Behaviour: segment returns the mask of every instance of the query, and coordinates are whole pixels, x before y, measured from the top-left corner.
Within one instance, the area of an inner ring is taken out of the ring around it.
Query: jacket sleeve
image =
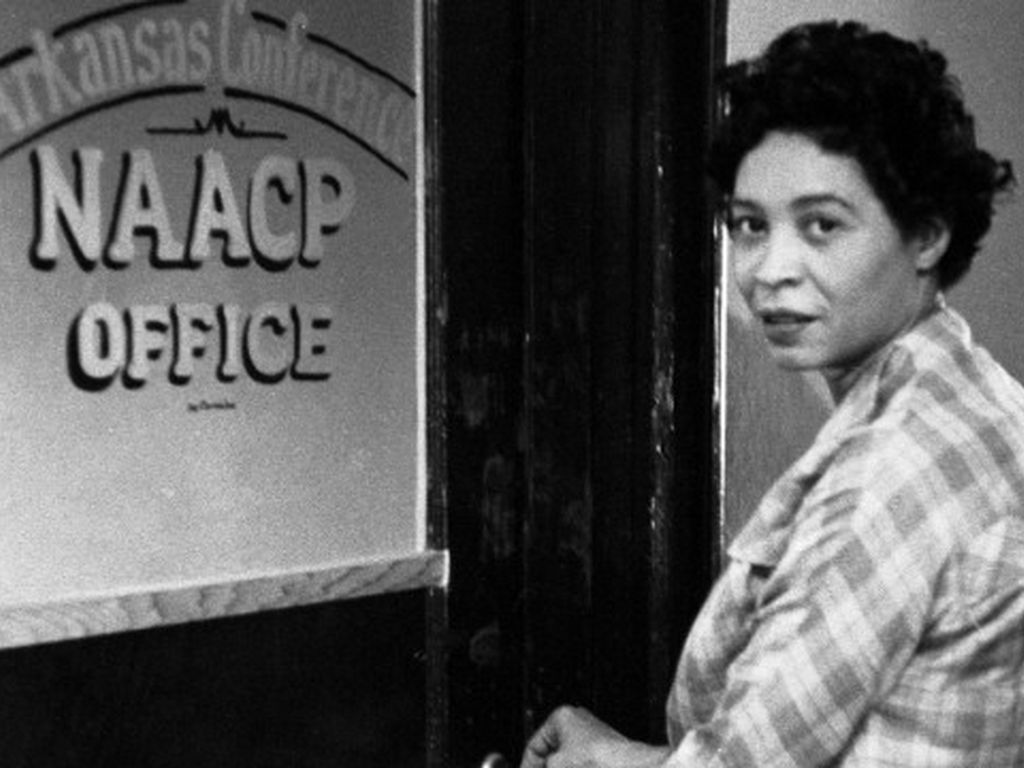
[[[764,579],[747,619],[752,625],[746,645],[731,658],[714,711],[701,718],[702,724],[686,733],[667,764],[670,768],[757,766],[762,768],[826,766],[844,751],[869,708],[892,686],[913,654],[926,625],[934,587],[934,558],[928,547],[927,515],[913,499],[899,494],[880,498],[856,484],[853,491],[834,493],[803,509],[785,554]]]

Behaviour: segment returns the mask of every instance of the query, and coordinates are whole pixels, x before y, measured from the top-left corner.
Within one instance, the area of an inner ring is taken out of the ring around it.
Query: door
[[[452,560],[444,649],[450,766],[473,766],[495,750],[517,761],[524,738],[554,706],[566,702],[584,703],[633,738],[663,739],[663,704],[683,637],[711,581],[716,550],[715,353],[716,275],[710,213],[701,164],[711,118],[710,73],[720,49],[724,4],[577,0],[554,3],[491,0],[480,4],[439,3],[437,250],[444,275],[438,305],[443,309],[446,537]]]

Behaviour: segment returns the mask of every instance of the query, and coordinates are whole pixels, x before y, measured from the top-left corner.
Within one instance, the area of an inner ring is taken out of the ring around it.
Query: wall
[[[857,19],[905,37],[925,39],[948,56],[951,70],[961,79],[966,100],[976,117],[979,143],[997,156],[1011,159],[1024,178],[1024,96],[1018,84],[1024,81],[1024,57],[1019,52],[1019,41],[1024,38],[1024,5],[1017,0],[985,0],[968,4],[955,0],[776,0],[730,0],[728,14],[728,59],[733,60],[756,54],[775,35],[797,22],[828,18]],[[804,449],[830,406],[816,379],[774,371],[759,340],[749,331],[737,295],[730,291],[727,351],[729,368],[727,398],[726,510],[722,533],[727,539],[746,518],[773,477]],[[1024,191],[1001,208],[983,250],[967,279],[948,294],[950,303],[970,319],[976,337],[1018,378],[1024,378],[1024,320],[1020,312],[1019,292],[1024,285],[1024,268],[1017,243],[1024,226]]]

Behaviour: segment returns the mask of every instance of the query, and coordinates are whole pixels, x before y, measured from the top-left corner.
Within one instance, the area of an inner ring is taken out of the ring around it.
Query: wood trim
[[[405,557],[382,559],[333,567],[193,586],[61,602],[0,607],[0,649],[82,638],[118,632],[174,625],[193,621],[228,617],[386,593],[447,585],[449,568],[448,555],[446,551],[428,551]]]
[[[440,143],[441,135],[440,103],[441,71],[441,27],[438,0],[423,0],[420,7],[421,15],[423,126],[424,245],[426,301],[425,311],[426,357],[427,546],[448,555],[448,531],[447,376],[445,335],[447,323],[448,296],[442,248],[441,165]],[[450,628],[448,579],[441,588],[428,589],[425,607],[425,763],[428,768],[445,768],[449,763],[450,711],[447,640]]]

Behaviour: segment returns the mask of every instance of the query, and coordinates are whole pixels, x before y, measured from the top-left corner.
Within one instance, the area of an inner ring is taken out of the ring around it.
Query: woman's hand
[[[629,740],[582,708],[564,706],[553,712],[528,742],[523,757],[521,768],[657,768],[668,758],[668,749],[651,746]]]

